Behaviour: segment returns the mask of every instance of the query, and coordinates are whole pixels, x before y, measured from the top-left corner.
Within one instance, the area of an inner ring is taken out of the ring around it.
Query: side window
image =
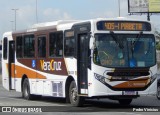
[[[74,56],[75,47],[75,43],[74,32],[73,30],[68,30],[70,31],[66,31],[65,34],[64,48],[65,52],[64,50],[64,55],[67,56]]]
[[[24,57],[30,58],[36,56],[34,55],[35,53],[35,46],[34,48],[35,44],[35,40],[34,35],[25,35],[24,38]]]
[[[23,41],[22,36],[18,36],[17,38],[16,36],[16,57],[18,58],[22,58],[23,56]]]
[[[49,37],[49,56],[52,57],[56,57],[56,34],[55,33],[51,33]]]
[[[67,56],[74,56],[74,51],[75,39],[73,38],[68,38],[66,39],[65,40],[65,49],[64,47],[65,50],[64,55]]]
[[[56,44],[57,48],[56,46],[57,53],[57,56],[60,57],[62,56],[63,52],[63,32],[59,32],[61,33],[57,33],[57,37]]]
[[[38,37],[38,57],[42,58],[46,57],[46,37],[42,36],[44,37]]]
[[[3,43],[3,59],[7,59],[7,52],[8,40],[7,38],[4,38]]]
[[[54,33],[50,33],[49,38],[49,56],[52,57],[61,57],[63,53],[63,32],[56,32]]]

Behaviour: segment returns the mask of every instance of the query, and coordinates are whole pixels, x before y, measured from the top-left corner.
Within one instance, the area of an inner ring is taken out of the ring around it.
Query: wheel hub
[[[28,88],[27,85],[24,89],[24,94],[26,98],[28,95]]]
[[[75,88],[73,88],[71,92],[71,96],[73,101],[76,102],[77,100],[77,89]]]

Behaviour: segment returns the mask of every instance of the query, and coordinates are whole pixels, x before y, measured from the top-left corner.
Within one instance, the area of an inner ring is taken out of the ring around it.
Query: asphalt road
[[[156,113],[158,115],[160,111],[160,100],[158,100],[155,96],[143,97],[138,98],[133,100],[130,106],[123,106],[118,103],[118,101],[115,101],[107,99],[99,99],[101,100],[94,99],[86,100],[84,107],[73,107],[69,104],[65,103],[65,100],[60,98],[42,97],[43,98],[39,100],[35,100],[29,101],[25,100],[21,97],[21,93],[20,93],[13,91],[8,91],[3,88],[0,79],[0,107],[8,106],[25,108],[26,107],[32,106],[33,107],[38,107],[42,109],[42,111],[55,112],[73,112],[81,114],[83,114],[83,112],[87,112],[88,113],[92,112],[92,114],[96,114],[97,112],[101,112],[102,115],[103,115],[103,112],[118,112],[114,114],[114,115],[120,112],[122,113],[120,114],[128,114],[128,112],[135,114],[141,115],[143,112],[137,113],[132,110],[138,108],[138,109],[151,108],[157,109],[159,110],[158,114]],[[143,113],[143,114],[147,115],[149,113]],[[112,115],[112,113],[109,114]],[[1,75],[0,78],[1,80]],[[1,107],[0,109],[2,109]],[[154,113],[155,115],[155,112]]]

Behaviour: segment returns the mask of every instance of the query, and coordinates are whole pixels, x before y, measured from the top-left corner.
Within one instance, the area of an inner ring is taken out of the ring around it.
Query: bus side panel
[[[16,78],[15,81],[15,89],[17,92],[21,92],[21,80],[23,79],[19,78]]]
[[[11,83],[12,81],[11,86],[12,84],[11,88],[14,89],[15,89],[15,64],[13,63],[11,63]]]
[[[9,50],[8,46],[9,48],[8,43],[8,35],[5,35],[4,39],[3,40],[2,55],[2,84],[5,89],[10,90],[10,85],[9,87],[10,83],[9,81],[10,81],[9,77],[8,66],[9,66],[8,61],[8,48]]]
[[[10,90],[15,89],[15,85],[14,72],[15,74],[14,68],[15,56],[15,52],[14,45],[15,43],[12,36],[12,32],[8,32],[3,35],[4,38],[3,39],[2,57],[2,81],[3,87],[8,90]]]
[[[27,63],[32,63],[32,59],[28,59],[22,60],[24,59],[18,59],[15,64],[15,72],[16,70],[15,75],[15,83],[16,91],[21,92],[21,89],[23,84],[22,83],[22,79],[23,77],[27,77],[29,80],[30,82],[30,79],[36,79],[36,71],[33,70],[28,68],[24,65],[21,64],[21,61],[25,61]],[[30,83],[31,85],[31,82]]]
[[[2,58],[2,68],[3,66],[2,71],[2,83],[4,88],[8,90],[9,90],[9,79],[8,75],[9,77],[8,72],[8,65],[7,60],[3,60]]]

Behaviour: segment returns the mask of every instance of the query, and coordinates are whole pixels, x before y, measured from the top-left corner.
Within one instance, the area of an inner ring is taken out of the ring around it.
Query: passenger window
[[[65,56],[74,56],[74,51],[75,39],[73,38],[68,38],[66,39],[65,40],[65,53],[64,51]]]
[[[75,54],[74,55],[75,49],[75,44],[74,31],[72,30],[66,30],[65,33],[64,37],[65,35],[64,46],[64,51],[65,49],[64,54],[66,56],[74,56]]]
[[[34,35],[28,35],[24,36],[24,57],[31,58],[31,57],[35,57],[35,40]]]
[[[6,38],[4,38],[3,45],[3,59],[7,59],[7,51],[8,39]]]
[[[22,36],[18,36],[16,39],[16,57],[18,58],[22,58],[23,56],[23,41]]]
[[[63,32],[56,32],[54,33],[50,33],[49,40],[49,56],[52,57],[62,57],[63,51]]]
[[[42,36],[44,37],[38,37],[38,57],[42,58],[46,57],[46,37]]]

